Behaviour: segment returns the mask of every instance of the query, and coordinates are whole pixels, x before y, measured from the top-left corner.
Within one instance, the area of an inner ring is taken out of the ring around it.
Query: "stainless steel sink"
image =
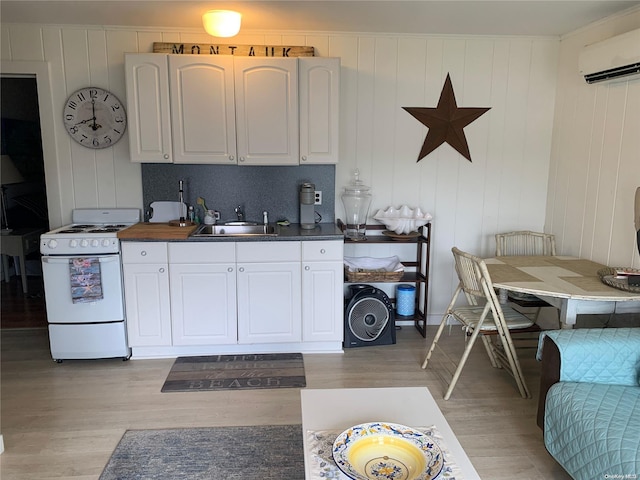
[[[262,226],[262,224],[258,224],[257,222],[237,221],[228,221],[230,222],[225,222],[221,225],[234,226]]]
[[[190,236],[201,237],[237,236],[278,236],[274,225],[269,225],[247,224],[249,222],[243,222],[243,224],[207,225],[202,225]]]

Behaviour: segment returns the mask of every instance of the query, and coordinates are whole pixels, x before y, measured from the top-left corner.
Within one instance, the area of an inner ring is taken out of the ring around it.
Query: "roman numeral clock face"
[[[70,95],[65,105],[63,115],[66,130],[73,139],[87,148],[100,149],[112,146],[121,139],[126,129],[126,115],[125,108],[116,96],[110,92],[96,87],[88,87],[77,91]]]

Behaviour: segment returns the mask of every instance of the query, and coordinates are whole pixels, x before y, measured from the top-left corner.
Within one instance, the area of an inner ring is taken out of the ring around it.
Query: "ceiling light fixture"
[[[239,33],[241,22],[241,14],[237,12],[226,10],[209,10],[202,17],[204,27],[208,34],[217,37],[233,37]]]

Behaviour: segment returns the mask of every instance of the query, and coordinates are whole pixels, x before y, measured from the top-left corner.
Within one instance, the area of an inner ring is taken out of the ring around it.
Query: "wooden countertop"
[[[174,226],[167,223],[155,223],[141,222],[118,232],[117,237],[121,239],[164,240],[168,240],[187,239],[192,232],[198,227],[196,225],[185,227]]]

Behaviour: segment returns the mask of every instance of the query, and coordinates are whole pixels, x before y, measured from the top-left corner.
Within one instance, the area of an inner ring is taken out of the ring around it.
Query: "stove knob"
[[[70,239],[69,246],[71,248],[76,248],[78,245],[78,241],[74,239],[72,239],[71,241]]]
[[[57,247],[58,243],[56,240],[52,239],[50,239],[47,244],[48,248],[54,249]]]
[[[103,239],[102,244],[103,247],[107,247],[111,244],[110,243],[109,239]]]
[[[91,241],[91,246],[94,247],[98,247],[99,245],[99,241],[96,239],[95,239]]]
[[[89,244],[88,240],[84,239],[80,242],[81,247],[87,247]]]

